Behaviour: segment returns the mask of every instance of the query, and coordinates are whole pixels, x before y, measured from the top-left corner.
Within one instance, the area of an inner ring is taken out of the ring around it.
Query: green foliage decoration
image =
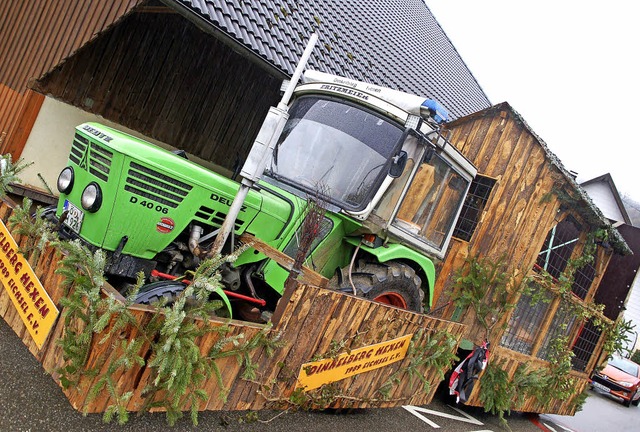
[[[532,304],[543,299],[544,293],[538,288],[542,288],[560,298],[562,307],[568,310],[572,316],[582,321],[591,321],[604,335],[604,341],[603,350],[610,355],[614,353],[624,355],[628,341],[628,333],[632,328],[631,323],[622,319],[612,324],[603,314],[605,305],[596,303],[592,300],[583,300],[574,295],[572,290],[576,272],[582,268],[594,262],[599,244],[606,243],[610,237],[608,230],[604,229],[596,229],[588,234],[581,254],[569,260],[563,273],[556,279],[543,269],[531,277],[532,284],[525,288],[524,294],[532,295]]]
[[[6,154],[1,156],[0,157],[0,197],[5,197],[8,192],[12,192],[11,184],[16,183],[22,183],[19,173],[34,163],[33,162],[29,163],[24,162],[24,160],[20,158],[15,162],[13,162],[11,154]]]
[[[561,310],[569,316],[582,320],[591,319],[594,324],[604,331],[606,336],[604,349],[608,352],[613,352],[622,346],[629,327],[627,323],[622,322],[615,326],[608,325],[602,318],[603,306],[579,300],[572,292],[573,274],[579,269],[592,262],[597,248],[597,242],[604,234],[599,231],[591,234],[581,256],[571,260],[562,276],[555,280],[545,270],[517,282],[518,271],[508,272],[503,258],[493,261],[487,258],[470,257],[456,280],[456,289],[453,300],[456,306],[463,309],[470,307],[475,311],[477,320],[485,330],[487,339],[491,341],[495,326],[501,322],[500,317],[516,306],[514,300],[516,292],[528,296],[532,306],[540,302],[549,303],[556,295],[561,298]],[[551,342],[548,367],[533,368],[524,363],[520,364],[512,379],[503,369],[505,362],[490,361],[482,376],[479,397],[486,411],[497,415],[504,421],[504,414],[521,407],[528,398],[534,397],[544,408],[559,400],[568,401],[579,410],[587,394],[576,394],[577,379],[571,374],[573,353],[569,348],[569,342],[566,330],[558,332]]]
[[[502,257],[496,260],[486,257],[471,256],[466,261],[466,265],[461,268],[456,277],[454,295],[452,299],[455,305],[463,310],[470,307],[475,311],[476,319],[484,329],[484,340],[492,342],[496,334],[506,326],[506,322],[502,318],[510,310],[514,308],[515,304],[512,299],[514,294],[521,290],[521,287],[527,283],[525,279],[519,278],[517,271],[509,271],[506,264],[506,257]]]
[[[502,424],[506,426],[506,421],[504,417],[505,412],[510,413],[515,393],[515,388],[512,386],[507,373],[503,368],[506,361],[490,361],[484,371],[480,379],[481,383],[479,395],[479,400],[481,401],[485,411],[498,416]]]
[[[64,330],[58,342],[65,364],[58,369],[61,383],[65,388],[91,383],[83,409],[85,413],[92,402],[101,397],[108,399],[103,421],[124,424],[130,419],[127,407],[134,393],[121,390],[121,377],[135,368],[148,368],[152,370],[152,378],[141,394],[144,404],[141,411],[164,408],[169,425],[174,425],[188,408],[193,424],[197,424],[198,407],[210,397],[202,388],[209,378],[214,377],[220,390],[218,397],[225,402],[229,390],[224,386],[223,373],[215,361],[233,356],[242,368],[242,379],[253,381],[260,378],[252,353],[261,349],[268,357],[285,344],[280,335],[272,331],[271,325],[267,325],[247,339],[245,333],[231,334],[228,323],[209,320],[210,316],[219,312],[223,302],[209,300],[211,294],[221,289],[221,277],[218,270],[222,263],[234,261],[243,249],[232,255],[204,261],[192,275],[192,282],[172,303],[165,299],[154,305],[155,311],[144,323],[130,310],[143,283],[142,273],[124,300],[104,289],[105,283],[104,268],[107,261],[102,250],[91,251],[78,241],[69,242],[51,241],[50,225],[41,224],[40,218],[33,218],[26,210],[16,209],[13,226],[26,235],[37,235],[44,240],[35,243],[34,250],[39,251],[49,242],[64,254],[56,273],[62,276],[62,286],[66,292],[60,301],[63,310]],[[382,398],[366,400],[371,403],[388,401],[388,396],[403,374],[407,374],[413,383],[420,382],[422,391],[428,392],[431,385],[423,375],[425,368],[435,369],[442,375],[455,360],[455,338],[443,331],[426,333],[421,329],[413,338],[408,349],[409,365],[396,373],[380,391]],[[300,389],[285,397],[272,398],[275,402],[297,408],[327,408],[338,399],[346,401],[365,401],[359,397],[340,394],[338,385],[333,382],[309,393]],[[331,353],[336,356],[348,349],[349,342],[359,345],[362,332],[346,341],[331,341]],[[201,350],[198,341],[209,333],[217,333],[216,343],[206,351]],[[258,383],[264,396],[276,388],[276,383]],[[95,347],[108,343],[113,344],[96,355]],[[26,200],[24,208],[30,208],[32,204]]]
[[[44,209],[37,207],[33,215],[29,212],[33,205],[29,198],[25,197],[22,205],[15,208],[7,223],[7,227],[15,234],[21,235],[26,237],[26,243],[19,250],[32,266],[36,264],[40,256],[42,250],[49,244],[55,241],[57,237],[53,232],[52,224],[42,217]]]
[[[62,246],[67,253],[56,273],[61,274],[63,278],[62,283],[68,295],[61,298],[60,303],[63,308],[62,318],[65,325],[61,339],[57,342],[62,346],[64,360],[69,363],[58,370],[62,386],[67,388],[78,383],[84,367],[87,363],[94,332],[94,327],[98,321],[98,315],[101,307],[100,296],[101,289],[105,282],[103,275],[105,260],[104,254],[99,251],[94,255],[77,241],[67,243]],[[96,368],[88,368],[83,374],[94,376],[97,372]]]
[[[511,388],[513,388],[512,404],[512,408],[517,410],[522,408],[528,397],[532,396],[538,399],[545,396],[547,389],[551,383],[551,375],[547,368],[537,369],[532,367],[526,363],[520,363],[517,368],[511,381]]]
[[[549,365],[549,382],[544,391],[536,395],[545,406],[549,406],[554,400],[566,401],[571,399],[575,394],[577,379],[570,374],[572,370],[572,360],[575,355],[569,347],[569,336],[562,335],[553,339],[550,344]]]
[[[401,379],[405,374],[409,377],[411,389],[417,380],[422,384],[421,391],[426,394],[430,393],[432,383],[424,376],[424,371],[436,371],[436,383],[444,379],[444,372],[450,369],[454,362],[459,360],[455,353],[457,343],[456,338],[444,331],[432,331],[421,329],[415,333],[410,342],[406,356],[410,359],[409,364],[393,373],[388,379],[377,391],[385,400],[389,399],[393,388],[401,383]]]
[[[66,252],[57,272],[63,276],[63,284],[69,293],[60,300],[64,310],[65,330],[60,342],[66,364],[58,370],[64,388],[79,384],[83,377],[97,377],[89,391],[84,409],[101,394],[107,392],[110,402],[103,416],[105,423],[116,418],[121,425],[128,421],[127,405],[132,396],[132,392],[121,392],[116,378],[134,367],[152,368],[152,380],[142,392],[145,401],[142,411],[160,407],[165,409],[168,423],[173,426],[183,415],[184,410],[188,407],[193,425],[198,423],[198,407],[210,397],[202,388],[208,378],[215,374],[221,389],[220,397],[224,399],[227,392],[222,381],[222,374],[215,362],[220,358],[235,356],[244,368],[243,378],[255,378],[256,365],[251,361],[251,352],[261,348],[270,356],[275,348],[281,346],[280,335],[272,335],[268,325],[247,341],[244,334],[227,337],[230,327],[223,323],[214,323],[208,319],[223,307],[222,301],[209,299],[209,294],[221,290],[219,267],[223,262],[235,259],[237,254],[204,261],[194,274],[193,281],[172,303],[165,299],[155,305],[155,312],[143,326],[129,308],[134,302],[143,280],[141,275],[124,302],[103,292],[105,255],[100,251],[92,252],[78,242],[64,242],[59,245]],[[92,347],[113,340],[112,355],[88,362]],[[219,340],[208,352],[202,353],[198,341],[208,333],[218,333]],[[120,333],[129,326],[136,337],[125,338]],[[98,341],[93,340],[98,335],[102,336]]]
[[[605,341],[603,346],[603,350],[611,355],[616,354],[623,357],[627,357],[631,354],[630,350],[631,342],[629,335],[634,332],[636,326],[630,321],[620,318],[613,326],[609,325],[602,325],[602,329],[605,335]]]
[[[557,401],[569,401],[570,405],[579,410],[586,399],[586,393],[576,394],[577,378],[571,375],[573,353],[568,347],[568,337],[562,335],[552,340],[550,347],[549,361],[547,366],[536,368],[521,362],[511,378],[505,370],[507,360],[490,361],[480,379],[479,398],[483,405],[485,411],[499,416],[500,420],[506,425],[504,414],[510,414],[511,410],[521,409],[528,398],[533,397],[545,409],[549,409],[551,405]]]

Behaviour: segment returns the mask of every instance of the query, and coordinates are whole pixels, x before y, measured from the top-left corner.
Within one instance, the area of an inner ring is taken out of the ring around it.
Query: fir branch
[[[416,380],[422,383],[422,392],[426,394],[430,392],[432,383],[426,377],[436,373],[435,383],[444,379],[444,374],[458,358],[455,356],[456,338],[444,331],[431,332],[420,328],[411,339],[406,357],[411,360],[405,367],[394,372],[377,391],[385,399],[389,399],[393,388],[401,383],[401,376],[407,374],[412,389]]]
[[[64,309],[62,314],[65,324],[65,330],[62,337],[58,342],[63,350],[63,358],[68,364],[59,370],[61,377],[61,382],[66,386],[76,382],[79,378],[79,372],[85,368],[89,356],[95,326],[98,321],[98,315],[100,307],[100,291],[105,282],[103,274],[105,261],[104,256],[100,251],[93,254],[85,247],[78,242],[69,242],[64,245],[67,254],[60,262],[60,266],[55,272],[63,276],[62,285],[67,288],[75,287],[66,297],[61,298],[60,302]]]
[[[476,319],[484,329],[485,333],[483,339],[493,343],[495,330],[503,329],[507,324],[503,318],[507,312],[515,307],[514,294],[521,292],[528,282],[528,278],[522,278],[517,270],[508,270],[505,256],[494,261],[488,257],[480,257],[474,256],[467,259],[466,264],[458,273],[455,283],[455,293],[452,299],[456,306],[464,310],[470,307],[475,311]]]
[[[22,253],[32,266],[36,265],[43,250],[50,244],[55,245],[57,236],[54,232],[53,225],[42,217],[44,209],[37,207],[34,214],[31,214],[31,208],[33,204],[29,198],[25,197],[22,205],[15,208],[7,223],[8,228],[15,234],[24,236],[27,240],[24,246],[19,248],[19,252]]]
[[[22,159],[20,157],[14,164],[11,154],[6,154],[1,156],[0,157],[0,197],[5,197],[8,192],[13,192],[10,185],[13,183],[21,183],[22,181],[19,176],[20,172],[33,164],[33,162],[27,163]]]

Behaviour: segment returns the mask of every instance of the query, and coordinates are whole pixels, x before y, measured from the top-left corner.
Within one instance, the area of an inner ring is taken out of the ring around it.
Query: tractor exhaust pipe
[[[318,38],[317,34],[313,33],[300,59],[295,71],[283,96],[277,107],[271,107],[264,121],[240,174],[243,178],[236,194],[218,234],[207,256],[209,258],[219,255],[228,237],[234,226],[237,217],[250,188],[260,179],[288,118],[288,103],[310,57]]]

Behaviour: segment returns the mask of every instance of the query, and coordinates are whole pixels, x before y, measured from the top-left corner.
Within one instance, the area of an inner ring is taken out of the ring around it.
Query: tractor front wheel
[[[161,281],[159,282],[150,283],[141,287],[136,298],[135,303],[150,305],[159,301],[163,298],[167,300],[167,304],[170,305],[174,303],[180,293],[185,290],[185,285],[183,283],[174,281]]]
[[[163,299],[166,299],[165,306],[171,306],[175,303],[179,296],[185,289],[186,285],[178,281],[166,280],[168,281],[162,281],[150,283],[142,286],[135,300],[135,303],[151,305],[158,302]],[[223,306],[215,311],[215,316],[222,317],[227,317],[232,318],[231,305],[226,295],[219,293],[220,295],[214,298],[222,298]],[[192,295],[186,299],[185,306],[187,308],[195,306],[198,303],[195,296]]]

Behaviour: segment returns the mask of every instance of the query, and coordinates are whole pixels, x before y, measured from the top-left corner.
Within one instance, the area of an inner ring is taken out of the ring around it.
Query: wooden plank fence
[[[259,410],[285,407],[298,386],[298,376],[303,365],[313,360],[336,357],[335,345],[341,346],[343,352],[391,340],[400,336],[413,335],[412,346],[421,346],[435,334],[449,334],[458,343],[463,332],[463,325],[395,308],[306,284],[300,284],[285,295],[278,306],[278,321],[268,331],[270,335],[279,335],[284,344],[269,355],[263,346],[250,352],[251,362],[258,366],[256,379],[242,379],[243,366],[232,356],[215,360],[222,374],[222,387],[214,375],[201,386],[209,396],[200,406],[199,410]],[[432,399],[444,369],[423,364],[415,365],[410,351],[405,358],[389,365],[345,378],[331,384],[334,397],[328,406],[335,408],[391,407],[408,404],[417,405],[428,404]],[[42,348],[36,346],[12,303],[8,289],[0,285],[0,314],[59,385],[61,380],[57,370],[65,365],[59,340],[65,330],[63,320],[59,317]],[[61,253],[49,247],[43,252],[33,269],[62,315],[63,310],[60,301],[64,294],[60,276],[55,271],[62,257]],[[153,370],[145,365],[133,367],[114,376],[119,391],[133,393],[125,408],[130,411],[140,411],[145,399],[142,392],[153,376]],[[103,412],[114,402],[105,390],[88,402],[88,391],[100,376],[83,376],[77,385],[63,390],[73,407],[88,412]],[[241,336],[245,342],[265,330],[265,326],[246,322],[211,319],[211,325],[227,328],[226,333],[209,332],[197,341],[203,354],[223,337]],[[100,334],[93,338],[87,366],[102,365],[101,372],[121,354],[115,347],[118,341],[137,337],[136,326],[130,325],[105,343],[99,343]],[[154,309],[143,304],[128,308],[137,321],[137,328],[142,328],[151,319]],[[418,371],[430,384],[428,391],[423,391],[422,383],[409,371]],[[397,380],[385,397],[380,391],[393,375]],[[0,209],[0,218],[6,222],[13,211],[4,204]],[[148,359],[152,354],[148,345],[143,345],[139,354]],[[14,235],[18,244],[24,244],[25,239]],[[103,291],[117,294],[111,287],[105,286]],[[227,398],[220,397],[222,392],[227,392]]]

